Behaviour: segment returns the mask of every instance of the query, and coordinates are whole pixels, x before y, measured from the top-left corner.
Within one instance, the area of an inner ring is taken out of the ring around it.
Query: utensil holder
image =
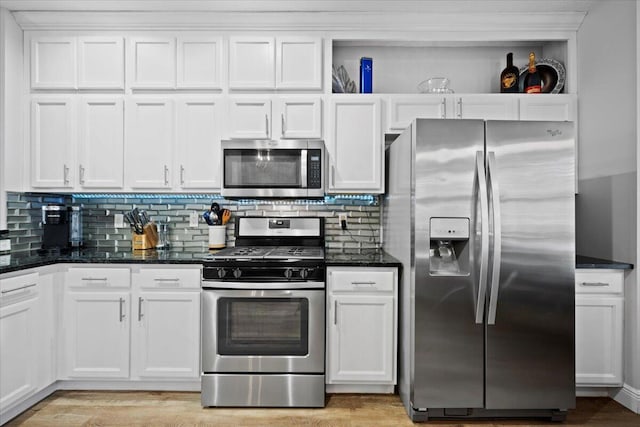
[[[226,246],[226,225],[215,225],[213,226],[209,226],[209,249],[220,249]]]
[[[132,250],[139,250],[154,249],[158,241],[158,237],[156,225],[152,223],[146,224],[143,229],[143,234],[132,234]]]

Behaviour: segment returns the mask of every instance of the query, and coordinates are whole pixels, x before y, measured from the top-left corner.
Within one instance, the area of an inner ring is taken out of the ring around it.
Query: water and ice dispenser
[[[447,276],[469,275],[470,270],[469,229],[469,218],[463,217],[434,217],[430,219],[429,235],[430,247],[429,255],[430,275]]]

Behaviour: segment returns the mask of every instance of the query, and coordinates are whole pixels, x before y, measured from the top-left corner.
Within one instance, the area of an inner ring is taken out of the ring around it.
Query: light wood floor
[[[366,395],[340,394],[328,395],[326,409],[244,409],[200,408],[200,393],[186,392],[112,392],[58,391],[10,422],[7,426],[231,426],[368,426],[412,426],[397,395]],[[564,425],[575,426],[640,427],[640,417],[609,398],[578,398],[576,409],[571,411]],[[456,423],[440,421],[432,421],[422,425],[451,426],[483,425],[490,426],[564,426],[556,423],[533,420],[513,420],[509,421],[468,421]]]

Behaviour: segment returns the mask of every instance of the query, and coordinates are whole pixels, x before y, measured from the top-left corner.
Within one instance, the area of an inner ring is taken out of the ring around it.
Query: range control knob
[[[304,279],[306,279],[307,278],[309,274],[309,270],[305,268],[302,268],[299,273],[301,278]]]
[[[287,268],[284,272],[284,274],[285,278],[290,279],[293,275],[293,270],[291,268]]]
[[[217,268],[217,274],[218,278],[224,278],[224,277],[226,274],[226,270],[223,268]]]
[[[241,268],[237,268],[233,270],[233,275],[236,279],[240,278],[240,277],[242,273],[240,269]]]

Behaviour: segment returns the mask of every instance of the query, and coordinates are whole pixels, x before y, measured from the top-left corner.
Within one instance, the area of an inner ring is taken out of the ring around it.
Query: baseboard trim
[[[16,404],[5,411],[0,412],[0,426],[6,423],[28,409],[58,390],[57,383],[54,383],[50,385],[32,395],[26,399]]]
[[[394,394],[394,385],[361,384],[326,384],[325,387],[325,393],[363,393],[386,394]]]
[[[576,387],[576,397],[606,397],[610,396],[611,392],[610,393],[610,388],[604,387],[606,388],[600,387]]]
[[[640,389],[634,388],[627,384],[624,384],[622,388],[616,390],[611,392],[610,396],[619,403],[626,407],[637,414],[640,414]]]

